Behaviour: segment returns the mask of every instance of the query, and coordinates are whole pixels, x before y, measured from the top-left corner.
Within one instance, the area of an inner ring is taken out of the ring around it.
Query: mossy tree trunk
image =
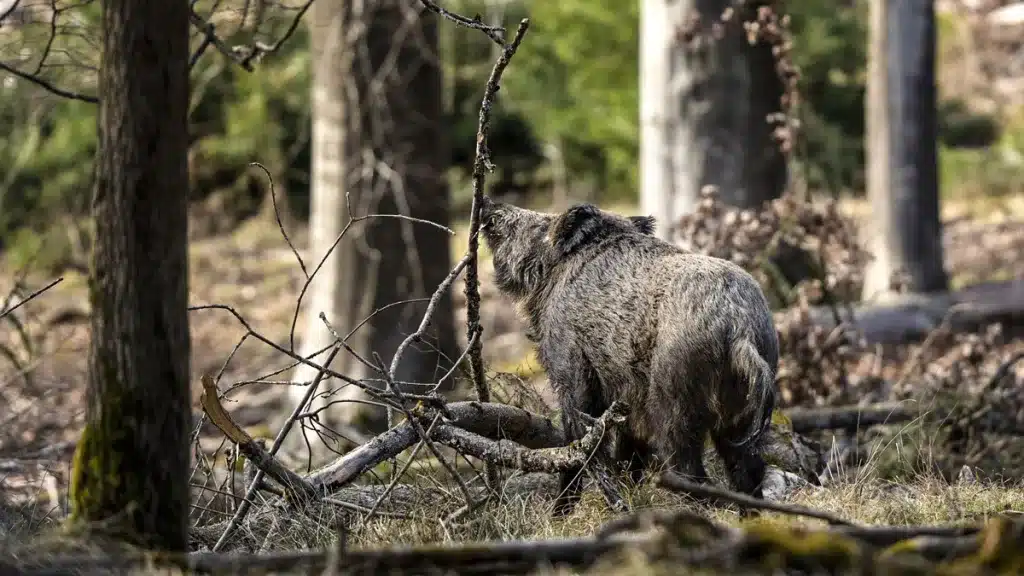
[[[640,86],[641,100],[641,141],[640,152],[642,212],[656,216],[662,222],[656,233],[664,239],[672,238],[671,224],[695,209],[702,187],[716,185],[723,202],[745,208],[756,208],[782,194],[788,181],[786,158],[772,136],[773,126],[768,123],[768,115],[780,111],[784,86],[777,73],[771,45],[761,40],[750,46],[737,13],[729,24],[722,26],[722,13],[734,3],[727,0],[650,0],[643,3],[641,14]],[[742,16],[749,18],[754,9],[747,9]]]
[[[189,401],[190,349],[187,310],[187,203],[188,3],[183,0],[159,2],[105,0],[102,8],[103,46],[99,79],[99,144],[92,212],[97,225],[90,280],[91,320],[87,421],[75,458],[72,483],[73,521],[155,549],[183,551],[187,546],[190,405]]]

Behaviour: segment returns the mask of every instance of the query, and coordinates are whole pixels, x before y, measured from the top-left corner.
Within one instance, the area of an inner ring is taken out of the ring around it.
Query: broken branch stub
[[[200,400],[203,408],[213,424],[224,433],[226,437],[238,446],[239,450],[252,464],[279,483],[285,490],[291,501],[299,505],[315,499],[319,499],[320,495],[316,488],[305,479],[286,467],[264,449],[247,433],[235,423],[219,401],[217,386],[209,375],[202,376],[203,391]]]

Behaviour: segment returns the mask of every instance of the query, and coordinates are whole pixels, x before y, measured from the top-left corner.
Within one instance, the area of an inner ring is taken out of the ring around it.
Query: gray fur
[[[562,214],[545,214],[485,199],[481,212],[484,238],[492,251],[497,288],[517,302],[560,403],[567,441],[581,437],[584,425],[576,410],[597,417],[615,399],[622,398],[632,407],[626,432],[617,443],[615,460],[629,460],[634,477],[654,454],[676,471],[698,481],[707,479],[701,456],[709,432],[737,490],[759,496],[765,466],[762,456],[762,441],[776,403],[775,379],[778,362],[778,341],[768,302],[755,280],[738,266],[725,260],[689,252],[653,237],[653,217],[622,217],[586,204],[573,206]],[[563,477],[562,509],[569,508],[578,496],[578,481],[569,473]]]

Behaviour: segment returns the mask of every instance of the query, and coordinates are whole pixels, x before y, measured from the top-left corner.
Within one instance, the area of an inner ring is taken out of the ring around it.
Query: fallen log
[[[866,304],[854,306],[852,324],[869,344],[892,344],[918,341],[947,321],[950,329],[955,332],[972,331],[991,323],[1002,322],[1008,325],[1021,325],[1024,320],[1024,278],[1007,281],[974,285],[956,292],[907,296],[883,304]],[[835,314],[832,308],[827,306],[817,306],[810,310],[811,321],[830,330],[835,327]],[[843,321],[851,321],[845,310],[840,310]]]
[[[804,434],[815,431],[843,429],[854,431],[880,425],[889,425],[905,423],[924,417],[930,422],[947,421],[951,424],[970,427],[990,433],[1015,436],[1024,436],[1024,430],[1011,418],[984,418],[987,414],[985,407],[970,409],[961,407],[957,410],[946,407],[936,406],[927,410],[910,403],[884,403],[874,405],[811,409],[793,409],[783,413],[790,419],[793,432]]]
[[[648,541],[648,536],[620,535],[613,538],[571,538],[533,541],[481,542],[448,547],[430,546],[337,552],[325,550],[248,554],[201,552],[179,555],[144,554],[102,558],[90,556],[0,560],[0,570],[9,569],[5,573],[61,575],[82,574],[83,570],[121,572],[145,566],[177,567],[192,572],[224,574],[322,573],[333,567],[337,574],[427,574],[434,573],[457,574],[528,574],[543,566],[563,566],[573,568],[585,568],[605,553],[615,549]]]
[[[913,420],[922,414],[920,408],[904,403],[886,403],[874,405],[810,409],[793,409],[785,411],[785,416],[791,421],[793,432],[804,433],[823,430],[868,428],[876,425],[901,423]]]
[[[478,436],[493,440],[509,440],[530,449],[556,448],[564,445],[564,438],[560,429],[549,419],[515,407],[501,404],[469,401],[452,403],[447,408],[452,417],[448,424]],[[386,460],[396,457],[420,439],[411,423],[403,422],[312,473],[307,479],[315,486],[323,486],[329,493],[349,483],[367,470]]]

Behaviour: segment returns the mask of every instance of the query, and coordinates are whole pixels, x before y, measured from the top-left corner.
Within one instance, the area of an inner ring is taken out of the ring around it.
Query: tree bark
[[[864,299],[886,299],[893,294],[889,282],[897,271],[904,271],[910,292],[927,293],[947,290],[948,279],[944,269],[938,194],[936,123],[935,48],[936,39],[934,6],[931,1],[899,2],[872,0],[870,6],[870,39],[868,72],[867,135],[868,194],[873,214],[869,231],[871,249],[874,259],[865,270]]]
[[[390,0],[364,5],[331,0],[319,1],[313,7],[314,85],[313,183],[310,234],[311,253],[319,261],[350,218],[375,214],[401,214],[447,226],[449,196],[443,173],[448,151],[440,126],[442,115],[442,90],[436,17],[422,13],[422,5]],[[318,317],[321,310],[344,335],[377,310],[348,342],[367,361],[377,352],[388,366],[400,342],[415,329],[426,308],[426,301],[406,304],[401,301],[428,298],[451,268],[449,235],[436,227],[391,217],[373,218],[354,224],[312,283],[307,303],[302,353],[308,354],[328,346],[333,338]],[[397,381],[430,382],[439,378],[457,357],[452,299],[447,294],[436,312],[423,350],[408,349],[396,375]],[[320,417],[352,423],[366,415],[366,404],[336,404]],[[343,354],[345,365],[333,367],[355,378],[378,377],[349,354]],[[365,400],[365,394],[350,386],[328,400]],[[312,381],[315,371],[302,367],[295,372],[294,381]],[[363,420],[369,428],[380,429],[380,419]],[[303,395],[303,388],[294,388],[295,402]],[[308,433],[311,444],[321,443],[314,433]],[[314,408],[327,402],[320,396]]]
[[[149,2],[106,0],[102,8],[103,48],[99,80],[100,105],[97,168],[92,209],[96,230],[89,291],[92,310],[89,367],[87,422],[76,453],[72,483],[73,520],[152,548],[184,552],[187,542],[190,399],[190,345],[187,314],[188,294],[187,212],[188,3],[183,1]]]
[[[767,115],[780,110],[783,85],[776,72],[771,46],[761,41],[750,46],[737,13],[729,24],[721,26],[721,14],[732,3],[726,0],[644,1],[641,13],[641,57],[640,72],[641,98],[641,203],[643,212],[657,216],[663,224],[656,233],[668,241],[674,236],[672,226],[682,216],[693,211],[705,186],[713,185],[727,204],[753,209],[783,193],[788,175],[785,157],[773,139]],[[692,36],[680,32],[692,29]]]

